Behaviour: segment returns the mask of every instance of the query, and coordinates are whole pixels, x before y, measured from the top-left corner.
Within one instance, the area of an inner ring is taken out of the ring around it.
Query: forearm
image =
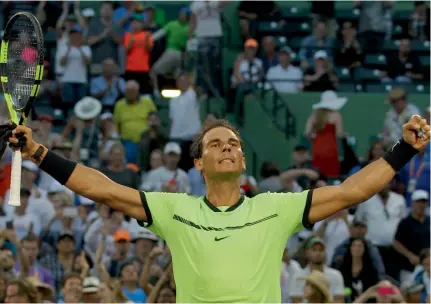
[[[414,254],[406,248],[403,244],[396,240],[394,240],[393,245],[394,249],[405,257],[408,258]]]

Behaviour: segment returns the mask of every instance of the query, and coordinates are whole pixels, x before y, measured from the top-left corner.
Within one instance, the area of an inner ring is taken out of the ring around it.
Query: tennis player
[[[206,126],[193,145],[195,168],[202,172],[207,188],[207,197],[194,198],[185,194],[149,192],[142,192],[116,184],[98,171],[60,157],[43,146],[33,141],[30,129],[24,126],[17,126],[8,141],[15,147],[21,145],[22,155],[38,164],[40,168],[73,191],[94,201],[102,203],[137,219],[140,223],[166,240],[172,254],[177,293],[177,302],[261,302],[281,302],[280,279],[280,270],[282,255],[287,239],[293,234],[344,209],[365,201],[378,192],[391,181],[397,171],[403,167],[418,151],[426,147],[430,138],[430,126],[416,114],[403,127],[403,138],[388,151],[384,157],[372,163],[347,179],[341,185],[325,187],[300,193],[264,193],[251,198],[240,196],[240,175],[245,169],[245,159],[239,134],[228,122],[221,120]],[[423,138],[416,134],[421,128],[425,134]]]

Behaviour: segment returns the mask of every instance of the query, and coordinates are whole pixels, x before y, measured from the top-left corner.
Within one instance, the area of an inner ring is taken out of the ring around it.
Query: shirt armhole
[[[139,192],[140,194],[141,200],[147,219],[146,221],[137,221],[144,227],[149,227],[152,225],[153,221],[152,216],[146,197],[145,192],[141,191]]]
[[[309,215],[312,203],[313,190],[309,190],[309,191],[307,194],[307,196],[303,214],[302,223],[303,227],[307,229],[311,229],[315,226],[314,225],[309,222]]]

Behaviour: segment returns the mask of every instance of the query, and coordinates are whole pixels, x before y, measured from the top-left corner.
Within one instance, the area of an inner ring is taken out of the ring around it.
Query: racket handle
[[[19,151],[14,151],[13,155],[11,173],[10,195],[8,204],[12,206],[20,206],[21,204],[20,198],[21,184],[21,175],[22,159],[21,152]]]

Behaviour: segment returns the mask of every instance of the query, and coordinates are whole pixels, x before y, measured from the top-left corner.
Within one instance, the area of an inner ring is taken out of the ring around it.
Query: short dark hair
[[[198,134],[197,136],[193,142],[191,148],[191,152],[192,156],[194,159],[198,159],[202,157],[203,146],[202,145],[203,138],[207,132],[211,130],[219,127],[226,128],[232,131],[237,137],[240,142],[241,148],[243,148],[243,143],[241,139],[239,131],[225,119],[217,119],[217,120],[211,123],[207,123]]]
[[[260,176],[263,178],[267,178],[280,175],[280,170],[277,164],[273,162],[269,161],[264,161],[261,167],[260,174]]]
[[[40,239],[34,234],[32,233],[27,234],[24,238],[22,238],[20,242],[22,243],[27,242],[38,242],[36,243],[40,244]]]

